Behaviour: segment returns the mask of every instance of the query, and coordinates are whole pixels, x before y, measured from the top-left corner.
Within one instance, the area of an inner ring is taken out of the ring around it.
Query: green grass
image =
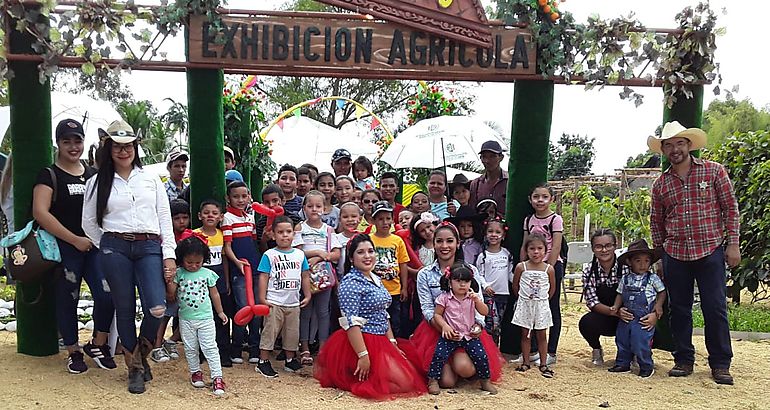
[[[728,318],[730,330],[735,331],[764,332],[770,332],[770,307],[755,305],[728,305]],[[704,321],[702,313],[699,307],[693,310],[693,326],[697,328],[704,328]]]

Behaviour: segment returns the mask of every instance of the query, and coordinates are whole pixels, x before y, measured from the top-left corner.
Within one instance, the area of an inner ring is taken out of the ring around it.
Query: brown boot
[[[145,392],[144,377],[144,368],[142,364],[141,343],[139,340],[133,352],[130,352],[124,348],[124,356],[128,371],[128,391],[133,394],[140,394]]]
[[[138,341],[144,370],[143,378],[144,382],[150,382],[153,378],[150,366],[148,361],[148,357],[151,353],[153,349],[154,345],[145,338],[141,337]]]

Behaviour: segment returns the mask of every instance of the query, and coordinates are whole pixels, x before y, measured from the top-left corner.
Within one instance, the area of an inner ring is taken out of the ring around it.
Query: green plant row
[[[770,307],[755,304],[747,305],[731,305],[728,306],[728,317],[729,327],[731,331],[736,331],[759,332],[770,333]],[[693,311],[693,326],[696,328],[704,328],[704,318],[701,310],[698,308]]]

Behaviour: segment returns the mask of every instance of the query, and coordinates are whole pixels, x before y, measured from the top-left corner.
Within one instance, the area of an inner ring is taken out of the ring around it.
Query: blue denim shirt
[[[342,279],[339,290],[339,303],[342,316],[340,320],[341,327],[346,330],[352,326],[361,326],[361,332],[378,335],[385,335],[389,327],[387,308],[392,303],[392,297],[383,285],[380,279],[375,275],[371,275],[371,280],[365,277],[362,272],[353,267]]]
[[[417,279],[417,293],[419,298],[421,309],[425,320],[429,321],[433,318],[435,310],[435,300],[442,292],[439,281],[442,275],[439,267],[438,260],[432,264],[423,268],[418,272]],[[479,284],[480,288],[484,289],[487,285],[479,274],[475,266],[468,265],[473,272],[475,278]],[[476,322],[483,326],[485,317],[476,311]]]

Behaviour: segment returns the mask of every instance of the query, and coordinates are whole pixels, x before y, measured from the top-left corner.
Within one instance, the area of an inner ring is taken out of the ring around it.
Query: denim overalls
[[[650,280],[651,272],[646,272],[640,286],[631,286],[628,279],[631,274],[623,276],[623,290],[622,294],[623,306],[634,315],[634,319],[627,323],[622,320],[619,321],[616,336],[617,351],[616,366],[629,367],[631,360],[635,355],[641,371],[653,369],[651,346],[654,329],[650,330],[643,329],[639,319],[652,312],[655,301],[648,303],[645,292]]]

